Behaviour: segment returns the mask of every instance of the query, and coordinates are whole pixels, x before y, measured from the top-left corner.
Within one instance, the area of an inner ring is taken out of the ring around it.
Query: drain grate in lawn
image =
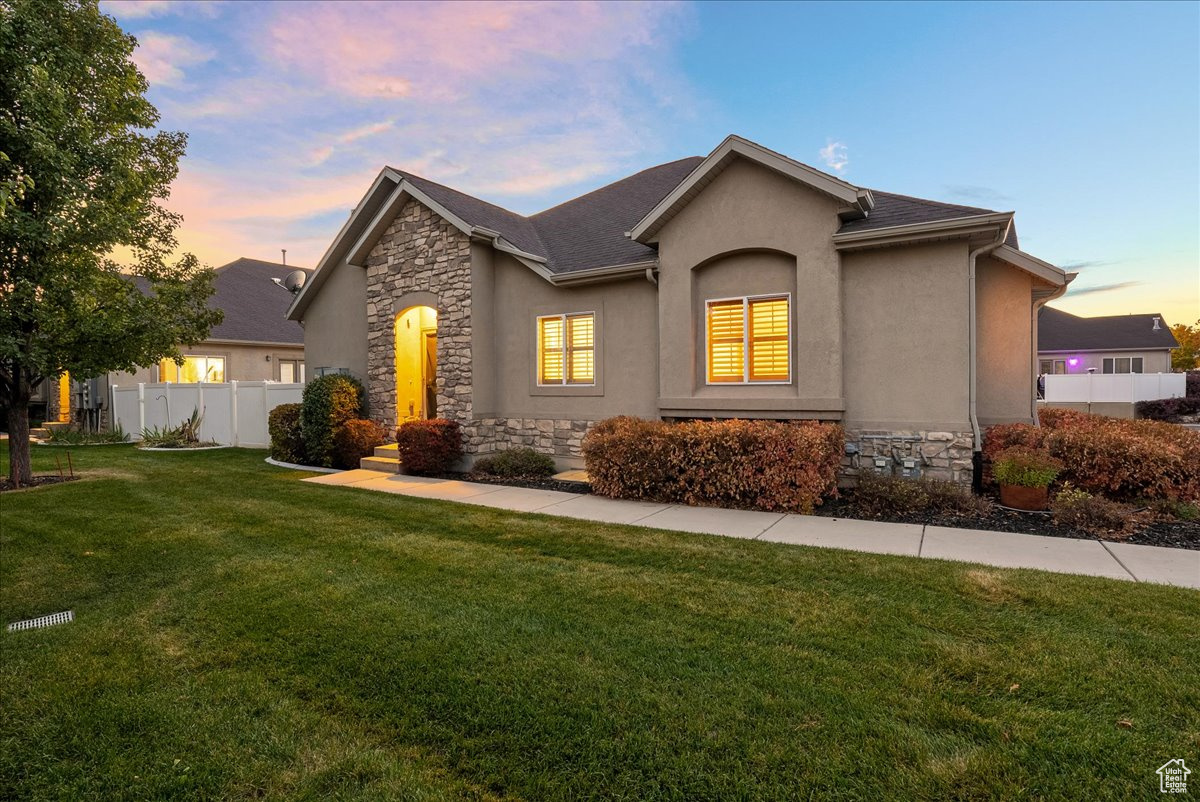
[[[73,621],[73,611],[69,611],[55,613],[27,620],[9,623],[6,629],[10,632],[44,628]]]

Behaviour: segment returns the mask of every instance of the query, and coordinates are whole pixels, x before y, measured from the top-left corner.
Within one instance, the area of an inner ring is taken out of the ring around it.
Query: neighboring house
[[[401,170],[385,167],[355,209],[287,314],[304,325],[308,369],[345,370],[367,383],[372,417],[389,426],[405,419],[442,416],[462,424],[469,458],[520,444],[553,454],[561,465],[578,465],[582,437],[593,423],[616,414],[668,419],[697,418],[814,419],[840,421],[848,431],[847,469],[893,462],[946,478],[969,480],[981,425],[1035,419],[1037,307],[1064,292],[1072,275],[1019,250],[1012,214],[931,201],[862,188],[732,135],[708,156],[663,163],[528,218]]]
[[[1171,351],[1179,344],[1160,314],[1134,314],[1097,317],[1081,317],[1047,306],[1040,309],[1038,327],[1039,374],[1112,373],[1171,373]]]
[[[284,317],[293,297],[271,279],[281,279],[297,267],[243,258],[218,268],[208,306],[224,310],[224,320],[213,328],[208,339],[194,347],[183,347],[184,363],[178,366],[171,359],[130,373],[120,372],[85,381],[64,382],[48,388],[54,398],[49,405],[47,419],[78,420],[87,412],[94,422],[107,419],[106,411],[111,400],[111,386],[165,381],[182,383],[191,382],[259,381],[304,382],[305,375],[302,326]],[[140,289],[148,291],[148,283],[137,278]],[[62,409],[67,402],[70,410]]]

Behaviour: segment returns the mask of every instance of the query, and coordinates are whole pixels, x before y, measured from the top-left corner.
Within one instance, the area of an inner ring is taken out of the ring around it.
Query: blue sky
[[[1200,319],[1200,3],[654,4],[221,3],[101,2],[141,43],[137,54],[166,127],[190,132],[190,147],[171,204],[186,215],[180,243],[214,265],[243,255],[274,260],[286,246],[290,262],[312,267],[382,165],[407,168],[523,213],[536,211],[653,164],[708,152],[732,131],[863,186],[1000,210],[1016,209],[1023,249],[1080,274],[1060,307],[1083,315],[1162,311],[1171,323]]]

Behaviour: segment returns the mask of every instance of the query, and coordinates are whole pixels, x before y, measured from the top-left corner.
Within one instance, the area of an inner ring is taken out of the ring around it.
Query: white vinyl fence
[[[195,409],[203,414],[200,430],[200,439],[214,441],[223,445],[264,448],[269,446],[267,420],[269,411],[281,404],[301,402],[304,385],[300,383],[281,383],[262,381],[233,381],[225,383],[142,383],[135,385],[112,387],[111,409],[113,421],[137,441],[144,429],[175,426],[190,417]]]
[[[1050,374],[1045,376],[1045,401],[1050,402],[1076,403],[1133,402],[1185,396],[1187,374],[1179,373],[1138,374],[1106,374],[1086,373],[1082,374]]]

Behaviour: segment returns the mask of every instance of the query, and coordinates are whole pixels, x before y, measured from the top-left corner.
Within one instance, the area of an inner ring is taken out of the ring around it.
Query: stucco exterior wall
[[[981,425],[1014,422],[1033,422],[1033,402],[1036,365],[1032,364],[1033,321],[1032,317],[1034,280],[1029,274],[987,257],[980,257],[976,266],[977,316],[977,412]]]
[[[495,260],[495,284],[492,338],[494,344],[495,384],[495,417],[592,420],[623,414],[656,417],[657,371],[656,288],[644,278],[569,288],[555,287],[507,254],[497,253]],[[596,384],[588,387],[537,386],[537,316],[592,311],[596,316]]]
[[[839,225],[836,200],[759,166],[738,159],[727,167],[661,230],[659,283],[660,411],[669,416],[839,417],[842,409],[842,324],[839,300],[839,260],[831,239]],[[704,365],[704,302],[715,297],[786,292],[792,295],[793,366],[791,382],[781,385],[708,385]]]
[[[969,431],[968,396],[968,308],[967,243],[955,241],[843,254],[842,290],[845,348],[844,356],[845,418],[847,427],[867,429]]]
[[[343,263],[333,266],[325,283],[306,309],[303,318],[305,347],[306,377],[314,377],[318,368],[343,368],[364,383],[367,377],[367,329],[366,270]]]

